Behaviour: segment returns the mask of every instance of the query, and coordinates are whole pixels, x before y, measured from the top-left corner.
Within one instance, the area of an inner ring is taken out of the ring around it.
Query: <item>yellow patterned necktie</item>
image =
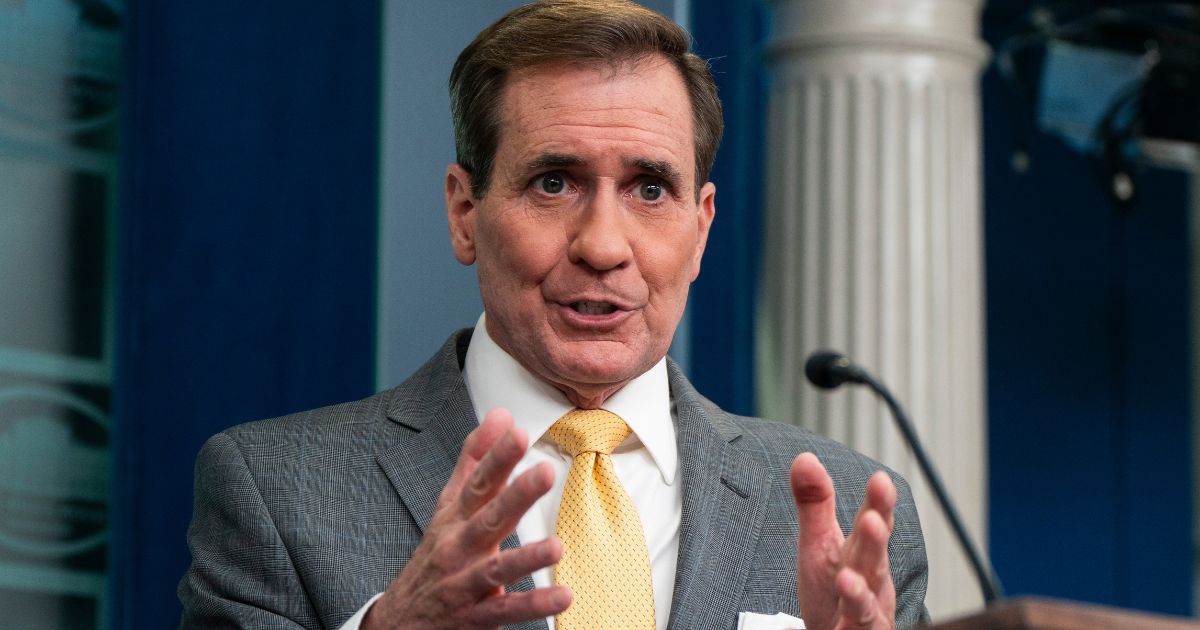
[[[548,431],[548,436],[574,457],[567,476],[557,522],[557,535],[564,543],[564,554],[554,570],[554,583],[571,587],[574,597],[569,609],[555,617],[556,630],[635,629],[655,629],[655,619],[652,581],[644,532],[635,506],[616,475],[610,454],[630,433],[630,427],[618,416],[608,411],[575,409],[561,417]]]

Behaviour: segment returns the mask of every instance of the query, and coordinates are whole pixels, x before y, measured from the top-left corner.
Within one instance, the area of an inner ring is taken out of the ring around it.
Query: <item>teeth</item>
[[[602,315],[609,314],[615,311],[616,307],[610,303],[602,302],[581,301],[571,304],[572,308],[581,314],[590,315]]]

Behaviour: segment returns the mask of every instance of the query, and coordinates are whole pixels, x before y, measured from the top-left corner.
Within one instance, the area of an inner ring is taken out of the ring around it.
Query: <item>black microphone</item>
[[[1004,595],[998,578],[985,561],[972,541],[961,519],[923,447],[907,415],[885,386],[842,354],[830,351],[819,351],[811,354],[805,363],[805,375],[812,384],[823,389],[833,389],[846,382],[866,385],[882,398],[889,408],[905,440],[915,457],[941,508],[949,521],[961,547],[968,558],[979,582],[986,605],[994,603]]]

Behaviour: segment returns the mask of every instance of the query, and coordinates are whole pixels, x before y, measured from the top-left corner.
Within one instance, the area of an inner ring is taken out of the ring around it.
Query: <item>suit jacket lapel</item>
[[[395,444],[377,456],[377,461],[423,534],[435,512],[439,495],[449,480],[466,437],[478,424],[461,372],[461,361],[471,337],[470,329],[457,332],[432,359],[392,392],[387,413],[389,420],[399,425],[406,434]],[[535,588],[532,579],[527,576],[507,587],[508,591],[530,591]],[[501,549],[517,548],[520,544],[515,532],[502,541]],[[546,630],[544,619],[510,627]]]
[[[681,628],[732,626],[735,622],[766,511],[770,481],[766,470],[746,457],[732,444],[742,433],[729,416],[697,393],[673,363],[668,368],[677,421],[677,439],[681,464],[683,499],[679,557],[669,626]]]

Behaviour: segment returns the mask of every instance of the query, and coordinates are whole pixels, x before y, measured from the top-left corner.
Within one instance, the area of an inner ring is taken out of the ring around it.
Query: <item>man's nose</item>
[[[597,271],[605,271],[622,267],[633,258],[629,230],[635,228],[625,213],[619,191],[597,191],[587,203],[578,216],[568,251],[571,262],[588,266]]]

